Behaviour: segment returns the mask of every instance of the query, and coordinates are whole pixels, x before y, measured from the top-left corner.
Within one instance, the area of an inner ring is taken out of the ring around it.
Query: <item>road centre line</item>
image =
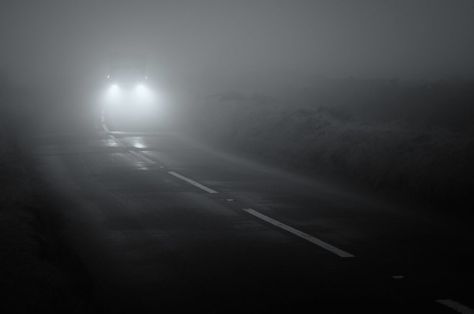
[[[311,235],[285,224],[277,220],[263,214],[251,208],[243,208],[242,210],[253,216],[281,229],[301,238],[318,246],[342,258],[352,258],[356,256],[334,246]],[[436,302],[449,308],[454,311],[464,314],[474,314],[474,310],[456,301],[449,299],[438,299]],[[190,184],[208,193],[213,194],[220,193],[196,181],[186,177],[174,171],[168,171],[169,174]],[[154,165],[155,161],[145,155],[145,154],[131,150],[128,151],[138,158],[143,160]],[[125,147],[127,146],[120,139],[113,135],[109,134],[111,137]],[[106,133],[111,133],[104,121],[101,121],[102,127]],[[225,199],[228,201],[233,201],[233,199]],[[392,276],[395,277],[403,277],[401,276]]]
[[[180,174],[173,171],[168,171],[169,174],[186,182],[194,186],[211,194],[215,194],[218,193],[217,191],[203,185],[195,181]]]
[[[258,212],[251,208],[244,208],[243,210],[248,213],[262,220],[301,238],[329,251],[334,254],[342,258],[350,258],[355,257],[354,255],[338,248],[327,243],[313,236],[292,227],[278,221],[272,218]]]
[[[350,258],[355,257],[354,255],[336,247],[329,244],[315,237],[280,222],[272,218],[258,212],[251,208],[247,208],[242,210],[256,217],[282,229],[288,232],[325,249],[342,258]],[[173,171],[168,171],[169,174],[174,176],[205,191],[212,194],[218,193],[218,192],[195,181],[180,174]]]
[[[440,299],[435,301],[459,313],[466,314],[474,314],[474,310],[456,301],[449,299]]]
[[[282,223],[272,218],[262,214],[250,208],[244,209],[243,210],[248,213],[275,226],[301,238],[325,249],[342,258],[350,258],[355,257],[354,255],[336,247],[317,238],[292,227]],[[196,181],[186,177],[174,171],[168,171],[169,174],[190,184],[208,193],[213,194],[217,194],[217,191],[206,186]],[[139,158],[153,164],[155,161],[151,159],[144,155],[130,149],[130,153]],[[121,144],[125,146],[122,141],[117,138],[113,135],[109,135]]]

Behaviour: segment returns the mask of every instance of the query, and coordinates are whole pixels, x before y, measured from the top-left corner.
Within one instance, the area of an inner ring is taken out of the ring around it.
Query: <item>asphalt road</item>
[[[472,231],[469,223],[411,206],[385,202],[359,190],[305,178],[214,150],[171,133],[143,134],[98,132],[91,134],[50,135],[39,138],[37,150],[38,162],[50,185],[61,200],[61,216],[67,242],[83,262],[93,281],[93,293],[100,311],[115,313],[174,313],[178,312],[229,313],[335,313],[351,311],[386,313],[414,312],[437,313],[454,313],[474,306],[472,295]]]

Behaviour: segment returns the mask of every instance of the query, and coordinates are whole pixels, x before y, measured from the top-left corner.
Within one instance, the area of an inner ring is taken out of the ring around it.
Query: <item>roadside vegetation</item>
[[[47,192],[41,179],[35,172],[30,151],[26,139],[30,135],[27,127],[29,118],[34,116],[30,106],[37,103],[34,98],[30,98],[26,93],[12,87],[4,77],[0,81],[0,255],[0,289],[2,293],[2,301],[0,305],[0,313],[89,313],[91,309],[87,300],[87,282],[84,278],[80,263],[62,242],[61,231],[53,210],[56,205],[53,197]]]
[[[253,156],[309,175],[335,177],[366,186],[379,192],[407,197],[453,211],[469,210],[473,202],[470,197],[474,181],[474,81],[408,82],[385,80],[329,79],[319,81],[309,87],[284,93],[283,97],[274,98],[263,95],[250,95],[234,92],[210,96],[192,108],[193,126],[192,132],[204,139],[232,151]]]

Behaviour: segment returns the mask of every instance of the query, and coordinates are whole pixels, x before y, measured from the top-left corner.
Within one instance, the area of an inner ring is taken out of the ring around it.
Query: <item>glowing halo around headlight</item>
[[[136,100],[140,102],[144,102],[148,103],[153,101],[154,100],[154,96],[152,92],[146,85],[142,84],[137,84],[135,87],[134,91],[134,95],[133,95]]]
[[[152,81],[141,78],[137,80],[132,79],[116,80],[115,78],[110,80],[103,85],[99,95],[100,108],[103,121],[112,129],[143,128],[154,127],[165,123],[168,115],[166,110],[168,101],[167,95],[157,86]],[[143,143],[134,143],[133,146],[138,149],[142,149],[146,147]]]
[[[114,83],[107,85],[102,95],[102,100],[103,108],[111,115],[118,115],[131,118],[141,116],[140,120],[143,119],[147,116],[152,116],[161,111],[163,100],[161,94],[144,82],[138,82],[132,85],[126,84],[122,85],[115,82]]]
[[[109,86],[109,91],[113,93],[116,92],[117,92],[121,89],[120,88],[118,84],[111,84],[110,88]]]
[[[118,84],[114,84],[110,85],[106,92],[105,99],[107,103],[114,103],[118,102],[121,98],[121,90]]]

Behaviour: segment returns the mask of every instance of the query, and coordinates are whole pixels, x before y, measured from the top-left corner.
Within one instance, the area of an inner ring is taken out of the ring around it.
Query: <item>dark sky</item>
[[[51,87],[62,82],[78,82],[91,81],[103,74],[109,56],[114,53],[146,56],[154,75],[167,84],[185,84],[209,86],[251,84],[271,78],[299,79],[310,76],[336,76],[417,78],[474,77],[474,0],[302,0],[274,1],[268,0],[162,1],[62,0],[2,1],[0,10],[0,68],[25,83]]]

